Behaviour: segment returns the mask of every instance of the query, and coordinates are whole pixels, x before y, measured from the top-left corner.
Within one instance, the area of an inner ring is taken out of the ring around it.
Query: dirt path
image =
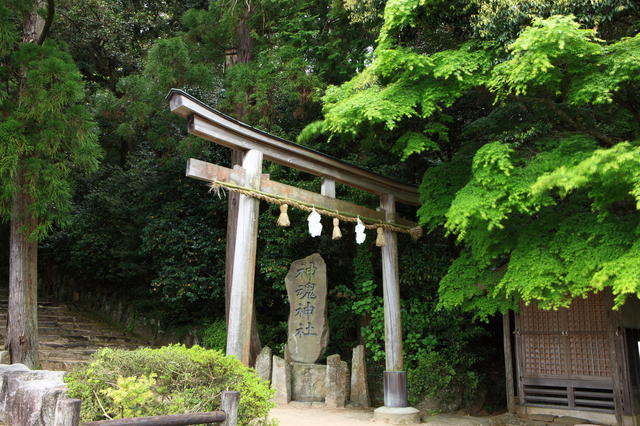
[[[334,409],[315,407],[311,407],[294,404],[289,404],[285,405],[281,405],[271,410],[270,417],[279,420],[280,426],[304,426],[308,425],[319,426],[361,426],[366,425],[370,426],[373,421],[373,409]]]

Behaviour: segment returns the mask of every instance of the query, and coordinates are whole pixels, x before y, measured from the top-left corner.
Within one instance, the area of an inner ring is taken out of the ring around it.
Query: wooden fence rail
[[[220,423],[224,426],[237,426],[239,396],[239,392],[233,391],[224,391],[222,395],[220,411],[201,413],[190,413],[182,414],[108,420],[88,422],[80,423],[80,400],[76,399],[61,399],[57,402],[55,415],[54,426],[185,426],[209,423]]]

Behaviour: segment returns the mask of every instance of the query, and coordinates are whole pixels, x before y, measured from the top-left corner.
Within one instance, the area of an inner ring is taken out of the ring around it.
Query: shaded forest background
[[[222,348],[227,199],[210,194],[204,183],[183,177],[188,157],[229,166],[230,150],[188,135],[184,120],[170,113],[165,96],[172,87],[182,89],[211,106],[250,125],[375,172],[422,187],[422,210],[399,205],[401,216],[419,219],[429,232],[418,241],[399,235],[405,361],[409,370],[425,369],[434,362],[445,362],[458,372],[458,380],[474,389],[480,380],[497,391],[494,405],[502,404],[499,368],[489,369],[486,361],[500,359],[500,313],[523,299],[557,307],[606,286],[617,288],[617,295],[638,293],[638,273],[620,269],[623,262],[636,261],[638,216],[638,138],[640,126],[638,4],[632,1],[518,2],[507,0],[471,1],[379,0],[248,0],[242,3],[231,0],[80,0],[56,3],[49,38],[61,42],[85,80],[83,104],[92,112],[104,155],[97,172],[87,175],[72,170],[73,211],[67,227],[55,226],[39,246],[40,292],[62,298],[74,291],[101,288],[132,301],[138,311],[170,325],[199,326],[206,344]],[[255,300],[261,341],[279,354],[286,339],[287,304],[284,278],[292,261],[318,251],[328,264],[331,341],[327,354],[339,353],[347,360],[355,343],[367,343],[371,371],[381,377],[384,355],[380,257],[371,234],[364,245],[356,246],[353,230],[343,225],[343,239],[308,236],[306,214],[290,210],[291,228],[277,228],[278,206],[261,205]],[[275,180],[319,192],[320,180],[273,163],[264,168]],[[379,206],[376,197],[338,185],[337,197],[373,208]],[[0,226],[2,277],[8,277],[8,225]],[[9,3],[2,5],[2,19],[20,11]],[[612,163],[628,164],[616,175],[608,174]],[[567,265],[581,253],[587,253],[585,264]],[[600,242],[613,239],[617,248]]]

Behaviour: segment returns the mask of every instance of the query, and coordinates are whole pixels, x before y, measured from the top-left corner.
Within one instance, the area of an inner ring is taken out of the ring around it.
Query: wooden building
[[[640,303],[636,297],[630,297],[622,308],[613,311],[612,297],[606,292],[592,293],[587,299],[575,299],[569,308],[554,310],[542,310],[532,305],[521,304],[520,311],[505,317],[505,353],[506,357],[508,390],[511,395],[510,410],[523,414],[550,414],[583,418],[602,423],[635,426],[640,425],[640,359],[639,355],[640,333]]]

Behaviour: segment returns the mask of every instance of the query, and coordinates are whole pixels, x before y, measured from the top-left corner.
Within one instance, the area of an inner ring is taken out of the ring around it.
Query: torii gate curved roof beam
[[[350,164],[297,144],[261,131],[236,120],[208,106],[181,90],[172,89],[167,96],[169,100],[171,111],[188,119],[190,133],[227,147],[245,152],[254,149],[263,152],[265,159],[318,176],[327,177],[344,184],[377,195],[393,195],[397,202],[416,206],[420,205],[419,195],[417,186],[400,182]]]

